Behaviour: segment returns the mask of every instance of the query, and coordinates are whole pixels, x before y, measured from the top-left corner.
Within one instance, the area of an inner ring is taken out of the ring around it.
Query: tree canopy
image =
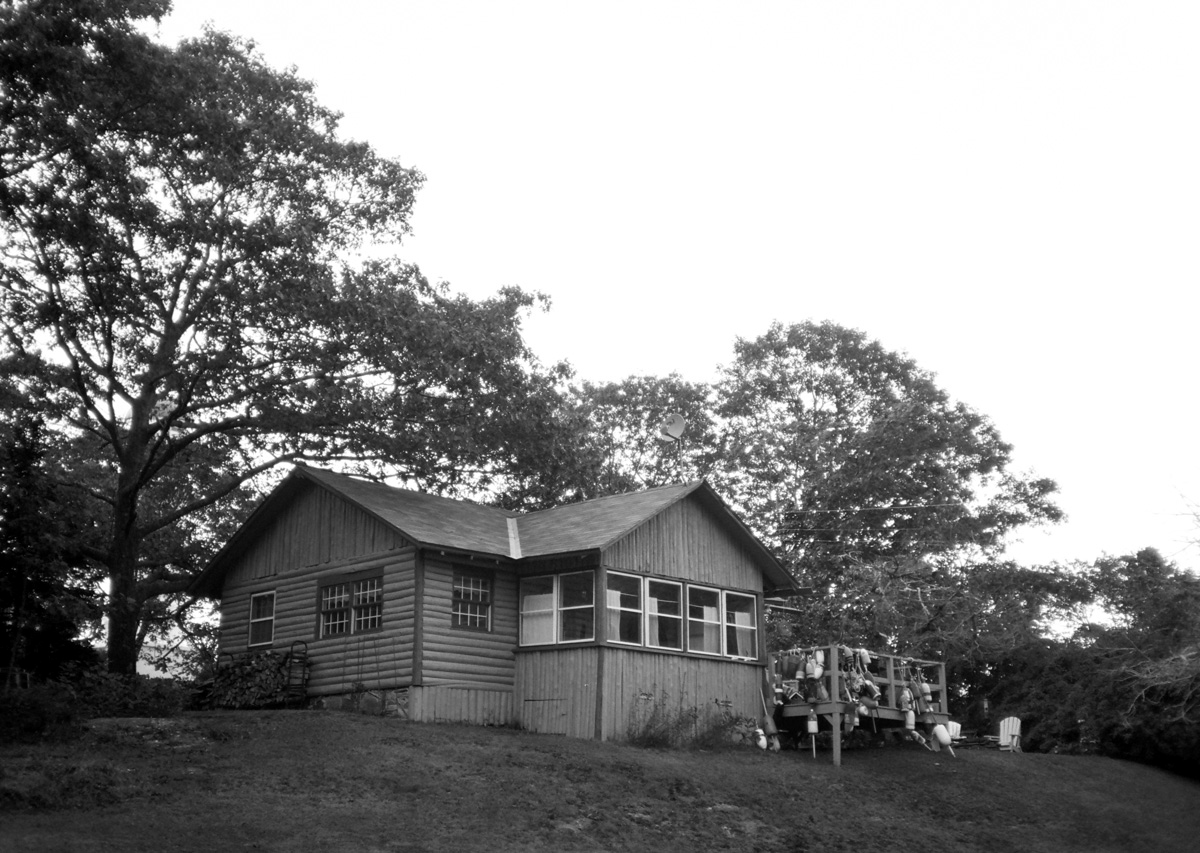
[[[186,588],[204,543],[218,534],[213,508],[243,496],[247,482],[289,460],[351,460],[361,469],[430,489],[479,489],[522,477],[522,465],[538,457],[557,414],[561,369],[541,370],[520,337],[520,320],[540,299],[514,288],[478,302],[454,295],[398,259],[351,265],[350,253],[365,241],[393,246],[406,231],[421,173],[338,135],[338,116],[315,100],[310,82],[266,65],[250,43],[214,31],[170,49],[139,33],[137,21],[163,14],[165,2],[48,2],[6,3],[0,16],[0,359],[16,386],[70,443],[93,514],[105,520],[84,551],[109,574],[109,666],[132,672],[150,605]]]

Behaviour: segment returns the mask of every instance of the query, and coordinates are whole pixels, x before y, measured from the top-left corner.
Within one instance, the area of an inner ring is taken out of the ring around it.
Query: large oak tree
[[[477,490],[522,481],[523,465],[540,462],[542,440],[557,418],[556,374],[540,369],[519,336],[521,317],[539,300],[515,288],[478,302],[453,295],[399,260],[346,264],[362,241],[393,246],[405,232],[421,174],[338,134],[338,116],[317,102],[310,83],[265,64],[252,45],[216,31],[168,48],[143,35],[137,25],[165,13],[164,0],[11,0],[0,5],[0,351],[6,376],[67,441],[92,511],[103,523],[85,551],[108,574],[108,662],[112,671],[133,672],[147,617],[158,602],[185,589],[223,519],[212,510],[246,496],[248,483],[291,460],[353,460],[357,467],[427,488]]]
[[[724,430],[714,477],[812,594],[803,608],[807,617],[794,626],[803,642],[841,640],[918,649],[925,635],[944,641],[949,622],[965,626],[963,602],[974,601],[964,574],[999,562],[1008,535],[1022,526],[1057,520],[1062,514],[1053,502],[1054,482],[1013,471],[1011,448],[988,419],[943,391],[929,372],[858,331],[830,323],[806,322],[788,326],[776,324],[758,339],[737,341],[734,360],[725,367],[716,388],[717,416]]]

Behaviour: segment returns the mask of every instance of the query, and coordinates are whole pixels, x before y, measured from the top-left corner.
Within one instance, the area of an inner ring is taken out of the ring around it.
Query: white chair
[[[946,728],[951,738],[952,742],[962,740],[961,727],[961,723],[954,721],[948,721],[946,724]]]
[[[1002,751],[1021,752],[1021,720],[1015,716],[1002,719],[999,725],[999,747]]]

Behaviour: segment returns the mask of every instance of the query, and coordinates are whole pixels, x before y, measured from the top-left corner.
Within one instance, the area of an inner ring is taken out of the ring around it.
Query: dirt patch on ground
[[[73,742],[0,748],[0,830],[9,851],[204,851],[238,849],[281,851],[656,851],[859,851],[881,847],[975,851],[1122,851],[1191,852],[1200,836],[1200,785],[1150,768],[1103,759],[974,750],[935,755],[913,745],[845,750],[842,768],[832,767],[829,752],[762,752],[748,747],[708,752],[656,751],[499,729],[419,724],[332,712],[275,711],[193,714],[167,720],[102,720]]]

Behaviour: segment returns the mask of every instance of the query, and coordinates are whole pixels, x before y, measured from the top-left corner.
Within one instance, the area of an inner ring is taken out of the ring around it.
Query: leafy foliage
[[[666,377],[632,376],[618,382],[594,383],[585,381],[574,391],[575,403],[584,433],[586,451],[594,461],[583,492],[586,497],[621,493],[703,478],[711,466],[711,451],[716,442],[716,426],[712,413],[711,390],[707,384],[688,382],[675,373]],[[683,437],[676,442],[663,439],[662,426],[674,415],[682,417],[686,425]]]
[[[21,672],[40,680],[58,678],[64,665],[92,661],[96,655],[82,635],[99,620],[95,573],[90,571],[78,547],[78,539],[88,524],[77,503],[57,485],[46,463],[47,439],[40,421],[30,411],[5,410],[0,418],[0,665],[6,668],[9,682]]]
[[[1076,570],[1076,579],[1087,585],[1087,602],[1100,612],[1101,620],[1082,624],[1072,637],[1057,640],[1039,639],[993,656],[977,686],[1001,713],[1012,712],[1021,715],[1029,748],[1071,752],[1092,752],[1147,762],[1195,776],[1200,754],[1197,720],[1200,713],[1200,581],[1171,564],[1153,549],[1143,549],[1135,554],[1103,558]]]
[[[171,619],[191,578],[255,493],[255,484],[287,460],[353,461],[354,470],[453,493],[513,487],[537,497],[542,464],[560,437],[558,384],[567,370],[541,371],[519,335],[520,320],[540,299],[513,288],[476,303],[428,282],[415,267],[390,258],[352,267],[342,261],[366,240],[384,249],[404,235],[421,173],[338,136],[338,116],[315,101],[311,83],[267,66],[250,45],[216,31],[169,49],[138,33],[137,20],[162,15],[165,2],[28,2],[0,8],[0,117],[4,118],[0,149],[0,359],[19,390],[69,444],[68,455],[83,475],[75,481],[97,530],[83,550],[109,576],[109,666],[130,673],[152,623]]]
[[[996,549],[1015,526],[1062,517],[1048,499],[1055,487],[1048,481],[1026,481],[1009,472],[1011,448],[986,418],[952,399],[915,363],[856,332],[830,323],[804,323],[787,327],[777,324],[755,341],[738,341],[734,363],[726,368],[719,390],[719,413],[725,425],[721,480],[740,500],[753,524],[780,544],[783,552],[804,575],[822,583],[836,578],[851,562],[910,561],[926,556]]]

